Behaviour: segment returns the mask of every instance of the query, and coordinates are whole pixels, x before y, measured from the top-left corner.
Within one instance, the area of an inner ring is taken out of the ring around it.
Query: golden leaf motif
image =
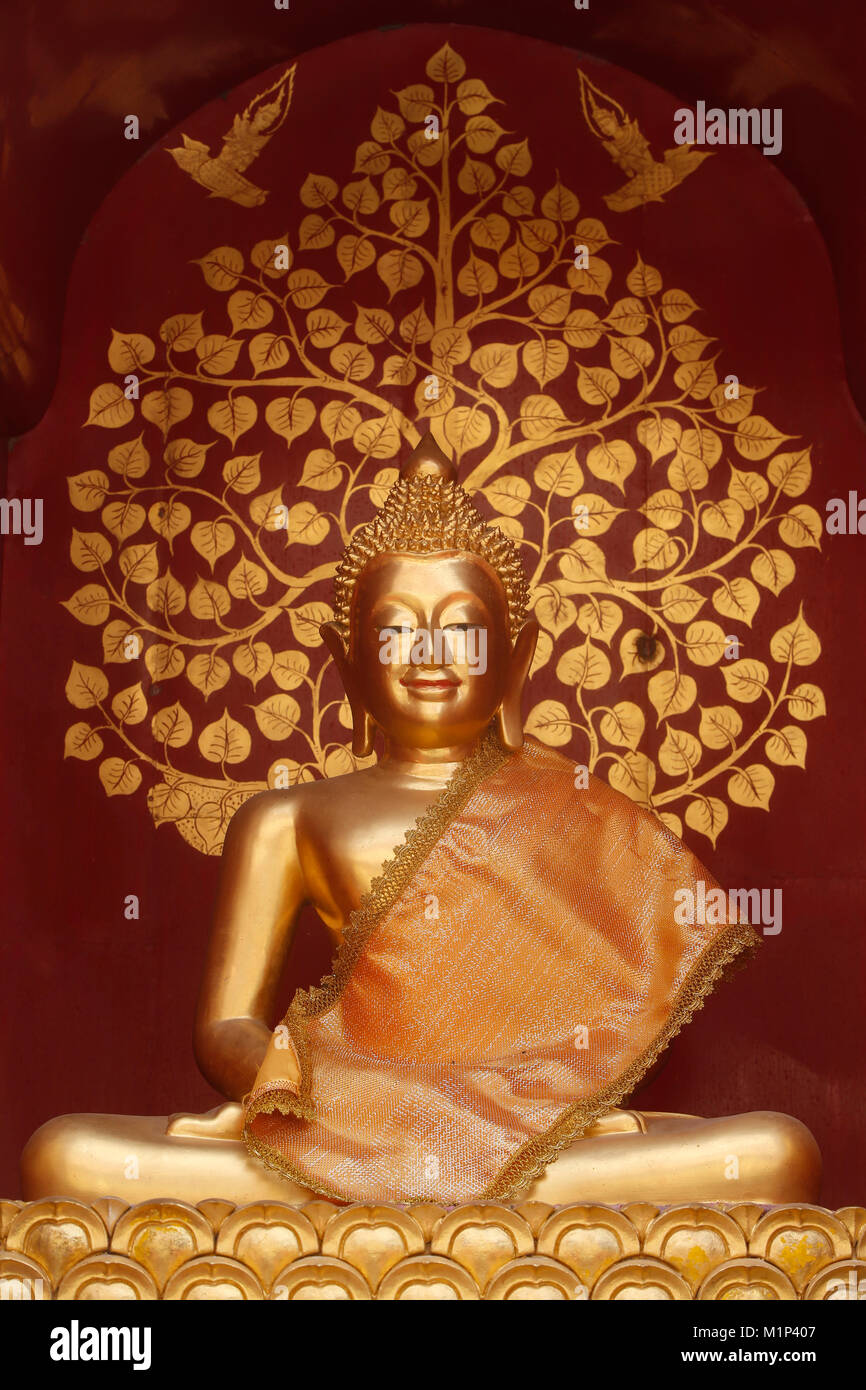
[[[248,494],[254,491],[261,483],[261,473],[260,466],[261,452],[253,455],[243,455],[235,456],[227,460],[223,467],[222,473],[223,479],[229,489],[241,494]]]
[[[595,476],[616,486],[624,495],[626,481],[635,467],[636,456],[632,447],[627,441],[615,440],[610,442],[603,442],[590,449],[587,455],[587,466]]]
[[[377,261],[377,272],[389,291],[389,299],[399,292],[419,283],[423,275],[423,266],[421,260],[412,252],[404,248],[396,248],[383,254]]]
[[[456,407],[447,413],[444,420],[444,431],[448,441],[459,455],[468,450],[476,448],[485,443],[491,433],[491,421],[487,412],[474,404],[470,407]]]
[[[181,314],[171,316],[163,322],[159,331],[160,337],[168,348],[178,351],[188,351],[192,349],[203,335],[202,314]]]
[[[666,530],[675,530],[681,525],[685,515],[681,493],[674,489],[663,489],[651,494],[639,509],[648,519],[654,527],[660,527]]]
[[[289,444],[311,427],[316,418],[316,408],[309,399],[299,394],[292,397],[277,397],[269,402],[265,411],[266,422],[272,431],[282,437]]]
[[[665,588],[660,601],[661,610],[666,621],[681,624],[692,621],[707,599],[689,585],[673,584]]]
[[[560,573],[565,577],[559,583],[565,591],[574,592],[573,584],[581,589],[585,588],[588,582],[606,579],[606,561],[604,551],[591,540],[581,538],[573,542],[559,560]]]
[[[111,559],[112,549],[110,542],[99,532],[83,533],[74,528],[70,548],[70,557],[74,565],[81,571],[88,572],[99,570]]]
[[[628,336],[634,336],[642,334],[647,327],[648,317],[641,300],[633,297],[625,297],[616,301],[606,317],[607,324],[619,333]]]
[[[787,553],[777,548],[763,551],[752,560],[750,571],[756,581],[776,595],[780,593],[784,587],[791,583],[795,575],[795,564]]]
[[[307,456],[300,480],[300,485],[319,491],[330,491],[340,483],[342,469],[332,449],[315,449]]]
[[[608,368],[600,367],[585,367],[581,365],[578,370],[578,391],[582,399],[591,405],[608,408],[620,390],[620,381],[616,374]]]
[[[461,82],[457,89],[457,96],[459,105],[462,112],[467,115],[473,115],[485,109],[487,105],[497,100],[490,92],[485,83],[481,79],[475,78]],[[431,102],[433,94],[431,90],[430,95]]]
[[[535,485],[544,493],[562,497],[572,497],[583,484],[583,474],[573,449],[562,452],[545,454],[536,465],[533,474]]]
[[[259,729],[270,740],[287,740],[297,727],[300,716],[300,705],[290,694],[282,693],[269,696],[252,709]]]
[[[300,199],[304,206],[313,209],[317,209],[332,203],[336,198],[339,192],[339,185],[330,177],[324,175],[309,173],[303,183],[300,190]]]
[[[720,661],[725,654],[727,643],[726,635],[719,625],[711,621],[701,620],[690,625],[686,631],[684,647],[690,660],[695,664],[702,666],[713,665]]]
[[[186,668],[187,677],[192,685],[201,691],[205,699],[226,685],[230,678],[230,667],[224,659],[212,652],[198,654],[190,660]]]
[[[708,838],[715,847],[719,835],[727,824],[729,817],[728,808],[720,798],[713,796],[704,796],[699,799],[690,801],[685,811],[685,822],[692,829]]]
[[[118,692],[112,699],[111,704],[112,712],[121,724],[139,724],[147,717],[148,707],[140,681],[138,683]]]
[[[645,264],[639,254],[636,263],[626,278],[627,287],[632,295],[642,298],[647,298],[660,292],[662,288],[662,278],[658,270]]]
[[[758,460],[768,457],[782,442],[791,437],[783,434],[763,416],[755,415],[742,420],[737,426],[734,440],[736,449],[745,459]]]
[[[620,701],[604,714],[600,722],[599,727],[602,737],[611,744],[637,750],[645,729],[645,717],[639,706],[629,701]]]
[[[567,709],[560,701],[547,699],[534,706],[530,712],[525,726],[527,732],[549,746],[561,747],[570,742],[572,734],[572,723]]]
[[[100,756],[104,746],[102,737],[86,723],[80,722],[73,725],[67,730],[64,741],[64,758],[73,757],[87,761]]]
[[[637,424],[637,438],[649,450],[653,463],[677,448],[682,436],[682,427],[678,421],[666,417],[650,416],[643,419]]]
[[[141,785],[142,777],[141,771],[134,762],[117,757],[109,757],[100,764],[98,775],[105,791],[108,796],[133,794]]]
[[[236,720],[231,717],[226,709],[220,719],[204,727],[197,741],[199,749],[203,757],[209,762],[225,764],[235,764],[245,760],[249,755],[251,748],[251,740],[249,732]]]
[[[717,501],[709,500],[702,504],[701,519],[703,527],[709,534],[723,539],[736,540],[745,520],[743,509],[738,501],[729,497]]]
[[[659,766],[669,776],[684,777],[687,781],[702,757],[702,749],[699,740],[689,732],[669,725],[665,737],[658,754]]]
[[[216,248],[203,258],[195,262],[200,266],[206,282],[210,287],[224,292],[234,289],[244,268],[244,259],[241,253],[235,248],[225,246]]]
[[[87,666],[73,660],[71,671],[66,683],[65,691],[67,700],[78,709],[91,708],[99,704],[107,698],[109,687],[107,678],[99,668]]]
[[[169,747],[183,747],[192,739],[193,724],[189,714],[178,701],[172,705],[164,708],[155,714],[151,722],[151,729],[154,739]]]
[[[623,621],[622,609],[609,599],[592,599],[578,608],[577,619],[578,628],[589,636],[595,637],[609,645],[613,637]]]
[[[769,810],[769,803],[775,784],[775,779],[769,769],[760,764],[754,763],[736,771],[729,780],[727,786],[728,794],[732,801],[743,806]]]
[[[611,668],[607,656],[587,638],[583,646],[572,648],[560,657],[556,670],[558,679],[564,684],[579,689],[596,690],[607,684],[611,674]]]
[[[752,619],[760,604],[760,594],[753,582],[740,575],[730,580],[723,578],[714,591],[712,597],[713,606],[721,614],[751,626]]]
[[[298,688],[302,684],[309,669],[310,662],[305,653],[291,650],[275,653],[271,674],[274,681],[281,689],[287,691]]]
[[[493,342],[485,345],[470,356],[470,366],[485,385],[500,388],[510,386],[516,377],[518,368],[517,348],[511,344]]]
[[[636,569],[644,568],[655,571],[667,570],[675,564],[679,554],[677,545],[664,530],[653,527],[647,527],[638,532],[633,541],[633,551]]]
[[[677,324],[690,317],[699,307],[687,292],[679,289],[670,289],[662,294],[661,305],[662,314],[667,322]]]
[[[144,418],[155,424],[165,436],[173,426],[190,415],[193,405],[193,397],[185,387],[170,387],[165,390],[149,391],[141,400],[141,411]]]
[[[554,638],[558,637],[576,622],[576,608],[571,599],[548,586],[547,590],[538,595],[533,606],[536,616],[543,627],[553,634]]]
[[[229,573],[227,581],[227,585],[230,595],[240,599],[249,599],[258,597],[266,591],[268,583],[267,571],[260,565],[249,560],[246,556],[242,556]]]
[[[736,742],[742,732],[743,724],[742,718],[732,706],[724,705],[701,708],[701,719],[699,732],[701,741],[709,748],[733,751],[736,747]]]
[[[652,761],[642,752],[629,750],[619,756],[616,762],[611,764],[608,774],[608,780],[613,787],[633,800],[645,806],[649,805],[656,778],[656,768]]]
[[[148,470],[150,459],[149,453],[142,443],[143,435],[141,434],[135,439],[115,446],[109,451],[108,458],[109,467],[115,472],[119,473],[125,480],[141,478]]]
[[[572,513],[576,530],[589,537],[605,533],[624,509],[616,507],[598,494],[584,493],[575,497],[572,504]]]
[[[332,445],[346,439],[351,438],[362,420],[360,412],[353,406],[343,401],[331,402],[321,411],[321,420],[322,428]]]
[[[164,456],[166,467],[182,478],[192,478],[200,473],[206,460],[207,451],[212,445],[203,445],[187,438],[177,438],[166,445]]]
[[[289,508],[286,535],[286,545],[296,544],[316,546],[326,537],[330,529],[330,522],[326,515],[319,513],[315,505],[309,502],[301,502]]]
[[[779,526],[779,538],[794,548],[813,547],[820,550],[820,541],[823,530],[822,519],[815,509],[804,505],[800,505],[793,508],[780,519]]]
[[[165,501],[154,503],[149,510],[148,517],[152,529],[167,540],[172,541],[191,525],[192,514],[188,506],[175,496]]]
[[[435,82],[453,84],[458,82],[465,76],[466,66],[464,61],[447,42],[427,61],[425,69],[427,76]]]
[[[273,662],[273,652],[268,643],[248,641],[236,647],[232,655],[232,664],[237,672],[251,683],[255,689],[260,680],[272,670]]]
[[[251,397],[245,395],[229,396],[225,400],[214,403],[208,410],[207,417],[213,429],[227,437],[233,447],[237,444],[239,437],[254,425],[258,414],[257,406]]]
[[[165,643],[156,643],[146,649],[145,656],[145,664],[154,682],[161,682],[175,678],[183,673],[186,665],[185,657],[178,647]],[[191,676],[192,683],[197,683]]]
[[[767,665],[750,657],[725,664],[721,669],[729,696],[741,703],[752,703],[766,693],[769,674]]]
[[[508,516],[518,516],[523,510],[531,494],[531,486],[528,480],[518,475],[503,475],[487,488],[482,489],[483,494],[497,511]]]
[[[86,423],[108,428],[120,428],[134,418],[133,402],[128,400],[120,386],[115,383],[105,383],[94,390],[91,395],[89,412]]]
[[[317,601],[289,609],[289,616],[293,634],[302,645],[315,648],[322,644],[320,628],[324,623],[332,621],[334,616],[333,612],[329,605]]]
[[[787,725],[774,731],[767,740],[765,750],[767,757],[778,765],[795,765],[806,768],[807,735],[798,725]]]
[[[78,510],[93,511],[101,507],[110,486],[110,480],[104,472],[95,469],[83,472],[67,479],[70,501]]]
[[[566,317],[563,335],[566,344],[572,347],[580,349],[588,349],[595,346],[603,332],[601,322],[598,317],[593,311],[586,309],[579,309],[571,312]]]
[[[799,719],[806,721],[826,715],[826,708],[824,696],[820,688],[813,684],[805,683],[797,686],[787,697],[787,706],[790,714]]]
[[[197,523],[192,529],[190,537],[194,549],[207,560],[212,572],[218,559],[232,549],[235,543],[235,533],[231,524],[221,520],[210,520]]]
[[[193,616],[204,621],[217,622],[230,610],[231,602],[229,593],[225,586],[214,580],[200,577],[190,592],[188,602],[190,611]]]
[[[648,696],[657,714],[657,724],[666,719],[680,715],[690,709],[697,697],[697,684],[692,676],[672,671],[662,671],[650,678],[647,689]]]
[[[106,621],[110,613],[111,603],[109,592],[102,585],[90,584],[82,587],[75,592],[69,600],[63,602],[63,606],[79,621],[85,625],[96,626]]]
[[[195,348],[202,370],[212,375],[226,375],[235,367],[243,342],[240,338],[230,338],[222,334],[211,334],[203,337],[198,341]]]
[[[161,615],[163,619],[173,617],[182,612],[186,604],[186,593],[184,588],[168,569],[165,574],[153,581],[146,590],[145,600],[150,610]]]
[[[795,665],[811,665],[817,660],[821,652],[820,642],[816,633],[809,626],[803,617],[802,606],[795,620],[779,629],[771,638],[770,649],[773,659],[779,662],[789,662]]]

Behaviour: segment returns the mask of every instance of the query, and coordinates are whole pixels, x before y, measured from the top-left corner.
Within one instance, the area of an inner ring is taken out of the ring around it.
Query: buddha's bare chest
[[[338,936],[359,903],[418,817],[423,815],[441,791],[441,787],[409,791],[375,786],[364,790],[366,795],[335,796],[330,805],[317,804],[313,812],[299,819],[297,845],[305,886],[305,894],[327,926]]]

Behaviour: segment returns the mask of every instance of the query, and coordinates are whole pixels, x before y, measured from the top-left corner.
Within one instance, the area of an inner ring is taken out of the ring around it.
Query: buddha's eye
[[[406,625],[391,625],[387,626],[381,626],[376,629],[380,635],[410,635],[414,630],[412,626]]]

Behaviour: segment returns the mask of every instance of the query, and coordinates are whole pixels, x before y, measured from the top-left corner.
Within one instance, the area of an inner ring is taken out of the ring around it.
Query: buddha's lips
[[[418,676],[413,678],[405,677],[401,680],[401,684],[408,689],[439,691],[446,691],[450,689],[455,689],[463,683],[458,678],[444,677],[430,677]]]

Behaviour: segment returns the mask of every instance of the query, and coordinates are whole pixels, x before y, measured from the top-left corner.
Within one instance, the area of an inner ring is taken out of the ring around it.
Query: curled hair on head
[[[529,586],[516,544],[501,531],[485,522],[456,478],[455,468],[428,433],[409,457],[375,518],[355,532],[338,563],[335,579],[335,623],[345,643],[349,642],[352,597],[361,572],[376,555],[403,552],[427,554],[449,551],[462,551],[481,557],[496,573],[506,594],[510,635],[513,641],[527,617]]]

